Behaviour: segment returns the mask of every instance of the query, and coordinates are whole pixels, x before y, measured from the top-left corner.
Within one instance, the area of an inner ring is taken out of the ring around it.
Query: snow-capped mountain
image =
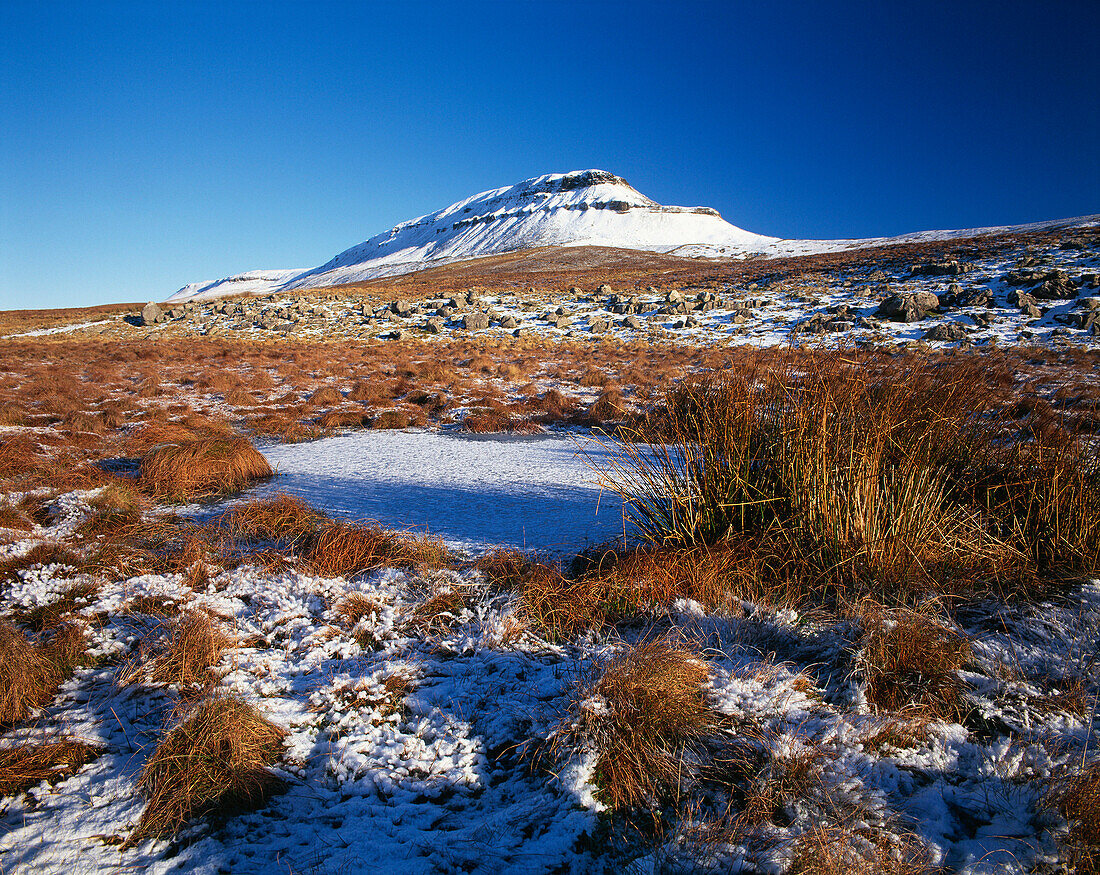
[[[324,287],[411,272],[432,265],[536,247],[589,245],[717,257],[762,252],[778,239],[754,234],[729,224],[713,208],[662,206],[633,189],[625,180],[600,169],[539,176],[512,186],[483,192],[438,211],[401,224],[343,252],[321,266],[305,271],[254,271],[211,282],[187,284],[168,300],[205,299],[244,292],[261,294],[276,290]]]
[[[600,169],[539,176],[512,186],[480,193],[431,214],[403,223],[341,253],[323,265],[311,269],[252,271],[215,281],[188,284],[171,296],[168,301],[205,300],[242,293],[265,294],[275,291],[325,287],[414,272],[434,265],[538,247],[603,246],[674,254],[698,258],[802,255],[893,243],[915,242],[1069,224],[1080,220],[957,231],[928,231],[896,237],[840,240],[788,240],[751,233],[725,221],[714,208],[663,206],[640,194],[623,179]]]

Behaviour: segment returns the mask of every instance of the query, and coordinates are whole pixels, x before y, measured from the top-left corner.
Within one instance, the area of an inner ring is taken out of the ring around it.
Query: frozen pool
[[[500,546],[564,554],[623,537],[622,502],[616,494],[598,486],[596,470],[613,450],[584,435],[476,436],[459,433],[413,430],[409,431],[363,431],[307,443],[274,445],[260,448],[278,473],[274,479],[249,491],[244,498],[264,497],[282,492],[300,497],[333,516],[376,520],[390,528],[411,528],[443,537],[451,546],[478,551]]]

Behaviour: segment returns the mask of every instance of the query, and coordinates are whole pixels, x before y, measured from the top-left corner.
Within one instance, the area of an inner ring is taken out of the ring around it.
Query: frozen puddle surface
[[[278,473],[274,479],[248,492],[246,498],[264,497],[282,492],[299,497],[333,516],[376,520],[390,528],[419,530],[442,537],[450,546],[480,551],[499,546],[564,554],[623,537],[622,503],[618,496],[597,485],[597,471],[612,452],[587,436],[554,435],[490,437],[427,431],[367,431],[300,444],[276,445],[261,449]]]

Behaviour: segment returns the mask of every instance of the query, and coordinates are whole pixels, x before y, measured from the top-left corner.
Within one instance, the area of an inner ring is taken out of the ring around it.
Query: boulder
[[[1045,275],[1038,285],[1031,292],[1037,298],[1043,300],[1066,300],[1075,298],[1077,294],[1077,285],[1071,280],[1066,272],[1062,270],[1054,270]]]
[[[876,311],[875,315],[891,321],[908,323],[922,320],[930,313],[939,309],[939,299],[935,294],[928,292],[919,292],[914,294],[891,294],[882,301]]]
[[[642,323],[635,315],[631,314],[626,316],[622,323],[623,326],[630,329],[637,330],[642,329]]]
[[[965,327],[959,322],[952,321],[942,323],[934,326],[924,333],[923,339],[932,341],[951,342],[956,342],[964,340],[968,338],[968,332]]]
[[[518,324],[516,319],[512,315],[507,315],[501,320],[500,324],[502,328],[510,330],[516,328]]]
[[[486,314],[478,312],[466,314],[463,318],[463,327],[467,330],[477,330],[484,329],[489,327],[489,319]]]
[[[152,325],[159,321],[163,321],[163,312],[159,305],[153,302],[149,302],[143,308],[141,312],[141,323],[145,326]]]

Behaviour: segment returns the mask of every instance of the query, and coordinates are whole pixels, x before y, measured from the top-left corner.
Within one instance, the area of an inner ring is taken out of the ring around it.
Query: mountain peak
[[[478,193],[437,211],[400,224],[342,252],[324,264],[282,281],[267,291],[333,286],[411,272],[435,265],[536,247],[596,246],[698,255],[723,256],[743,255],[761,251],[776,239],[753,234],[727,223],[712,207],[662,206],[634,189],[622,178],[604,170],[591,169],[533,177],[510,186]],[[203,297],[226,293],[228,280],[200,287]],[[198,284],[191,284],[172,297],[176,300],[194,296]]]

